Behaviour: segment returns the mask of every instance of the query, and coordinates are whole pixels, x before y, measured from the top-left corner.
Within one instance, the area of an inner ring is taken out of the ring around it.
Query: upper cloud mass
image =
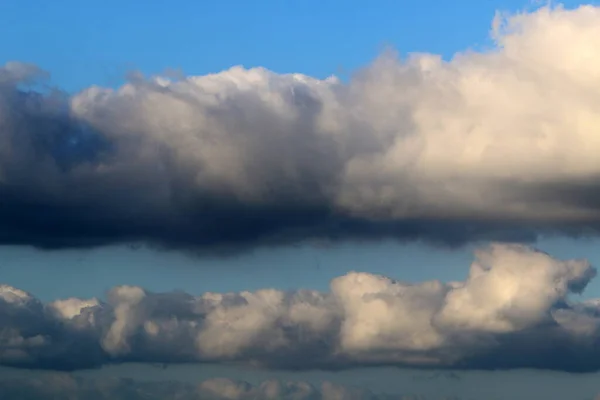
[[[313,239],[366,240],[384,237],[452,245],[481,240],[534,241],[539,234],[597,235],[600,230],[600,131],[600,7],[584,6],[572,10],[548,6],[529,13],[496,17],[493,26],[494,48],[484,52],[462,52],[447,62],[433,54],[416,54],[403,61],[385,54],[346,83],[333,78],[321,80],[298,74],[281,75],[259,68],[235,67],[221,73],[178,79],[135,77],[117,90],[93,86],[71,96],[53,88],[34,89],[48,75],[35,66],[14,62],[0,68],[0,243],[55,248],[135,242],[202,252],[241,250],[261,245],[278,245]]]

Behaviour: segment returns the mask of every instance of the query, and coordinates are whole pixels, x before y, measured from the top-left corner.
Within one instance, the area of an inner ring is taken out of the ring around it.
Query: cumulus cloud
[[[456,245],[478,240],[533,241],[540,234],[596,235],[600,228],[599,165],[596,158],[599,150],[600,7],[584,6],[574,9],[547,6],[528,13],[496,16],[491,31],[496,44],[487,51],[458,53],[448,62],[433,54],[415,54],[403,60],[386,53],[347,82],[238,67],[214,74],[176,79],[135,77],[117,90],[93,86],[71,96],[39,81],[48,77],[38,67],[15,62],[0,67],[0,243],[17,243],[49,248],[135,242],[199,251],[229,251],[315,239],[364,240],[385,237]],[[38,90],[26,88],[34,82]]]
[[[33,378],[9,379],[0,379],[0,391],[4,400],[20,400],[44,398],[81,398],[98,400],[105,399],[149,400],[153,399],[204,400],[427,400],[420,396],[404,395],[376,394],[367,390],[340,385],[325,381],[317,387],[306,382],[287,382],[275,380],[265,381],[258,385],[252,385],[243,381],[237,381],[225,378],[214,378],[196,384],[173,381],[139,381],[121,378],[100,378],[94,379],[56,373]]]
[[[138,287],[122,286],[111,289],[105,300],[72,298],[43,304],[28,293],[6,285],[0,286],[0,365],[17,367],[68,370],[97,367],[108,363],[135,362],[179,363],[186,362],[221,363],[235,362],[262,368],[301,369],[339,369],[363,366],[388,365],[403,367],[459,369],[538,368],[578,372],[600,370],[600,300],[574,301],[569,295],[580,293],[597,272],[586,260],[559,260],[537,250],[520,245],[495,244],[477,251],[467,279],[461,282],[438,282],[408,283],[368,273],[352,272],[334,279],[328,292],[302,290],[286,292],[268,288],[254,292],[188,294],[183,292],[153,293]]]

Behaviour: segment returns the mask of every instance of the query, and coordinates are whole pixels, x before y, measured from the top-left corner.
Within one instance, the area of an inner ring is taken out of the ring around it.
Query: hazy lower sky
[[[600,392],[600,279],[594,277],[600,261],[599,139],[600,113],[600,6],[598,2],[448,1],[292,1],[155,2],[3,0],[0,4],[0,139],[0,369],[0,399],[98,393],[126,396],[159,393],[146,382],[179,381],[159,396],[212,396],[216,398],[376,398],[378,392],[405,397],[476,399],[594,399]]]
[[[118,285],[137,285],[156,292],[179,290],[198,295],[204,292],[234,292],[272,288],[287,290],[302,288],[326,291],[331,280],[350,271],[361,271],[379,274],[414,283],[430,280],[453,281],[464,280],[468,274],[475,246],[457,249],[435,248],[421,244],[406,244],[389,241],[375,244],[344,244],[325,248],[307,245],[272,249],[263,249],[233,257],[221,258],[205,258],[174,252],[160,251],[145,247],[113,246],[104,248],[48,252],[23,246],[5,246],[0,249],[2,256],[0,272],[5,282],[34,294],[42,300],[49,301],[66,297],[103,297],[108,289]],[[600,254],[597,249],[598,241],[594,239],[551,238],[542,240],[535,246],[561,259],[586,258],[594,265],[600,265]],[[582,295],[585,299],[600,297],[600,281],[592,280]],[[57,284],[51,284],[45,279],[31,279],[32,274],[38,276],[46,273],[52,267],[52,278]]]

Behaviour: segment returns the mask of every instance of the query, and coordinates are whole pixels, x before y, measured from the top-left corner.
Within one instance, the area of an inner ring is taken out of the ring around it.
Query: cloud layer
[[[532,241],[541,233],[596,235],[600,227],[599,165],[600,45],[600,7],[584,6],[571,10],[548,6],[529,13],[496,17],[493,24],[495,47],[483,52],[465,51],[446,63],[434,54],[418,54],[401,61],[388,53],[344,83],[334,78],[321,80],[298,74],[281,75],[267,70],[235,67],[217,74],[176,79],[132,77],[129,83],[116,90],[93,86],[73,96],[40,84],[48,75],[34,66],[13,62],[0,68],[0,243],[18,243],[54,248],[140,241],[170,248],[215,252],[315,239],[362,240],[389,237],[454,245],[480,240]]]
[[[105,300],[69,298],[44,304],[28,293],[6,285],[0,285],[0,365],[28,368],[67,370],[97,367],[108,363],[131,362],[179,363],[184,362],[224,363],[233,362],[268,368],[297,369],[338,369],[375,365],[469,369],[538,368],[579,372],[600,370],[600,301],[574,302],[568,295],[581,292],[597,272],[584,260],[559,260],[528,247],[498,244],[478,251],[465,281],[444,283],[433,281],[411,284],[368,273],[352,272],[332,280],[329,293],[306,290],[287,292],[272,289],[235,293],[207,293],[197,296],[181,292],[151,293],[139,287],[122,286],[111,289]]]
[[[199,384],[191,384],[173,381],[161,381],[147,382],[121,378],[88,379],[65,374],[53,374],[32,378],[10,379],[0,379],[0,390],[3,400],[30,400],[44,398],[59,398],[101,400],[155,400],[175,399],[180,400],[427,400],[421,396],[376,394],[370,391],[336,384],[324,381],[319,388],[305,382],[286,382],[275,380],[269,380],[255,386],[243,381],[237,381],[225,378],[215,378],[204,381]],[[442,400],[441,396],[435,399]],[[455,398],[447,400],[459,400]]]

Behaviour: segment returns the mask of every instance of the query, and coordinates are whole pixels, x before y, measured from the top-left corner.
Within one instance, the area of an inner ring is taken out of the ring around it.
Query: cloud
[[[173,381],[139,381],[123,378],[84,378],[68,374],[41,375],[34,378],[0,379],[0,389],[4,400],[20,400],[56,397],[57,398],[115,399],[140,400],[160,399],[203,400],[425,400],[422,396],[378,394],[362,389],[340,385],[325,381],[318,388],[306,382],[289,382],[270,380],[255,386],[243,381],[237,381],[225,378],[214,378],[196,384]]]
[[[335,370],[356,367],[388,365],[402,367],[449,369],[492,369],[535,368],[580,372],[600,370],[600,356],[597,343],[600,338],[600,300],[574,301],[569,295],[581,293],[597,271],[585,260],[559,260],[537,250],[520,245],[495,244],[477,251],[466,281],[444,283],[436,281],[408,283],[368,273],[352,272],[332,280],[328,293],[306,290],[286,292],[268,288],[254,292],[188,294],[183,292],[153,293],[138,287],[122,286],[111,289],[105,300],[72,298],[43,304],[31,295],[7,285],[0,286],[0,365],[24,368],[72,370],[125,362],[170,363],[238,363],[264,368],[296,370],[319,369]]]
[[[402,61],[390,53],[382,56],[345,83],[333,78],[322,80],[299,74],[278,74],[264,69],[235,67],[220,73],[179,79],[132,77],[129,83],[115,90],[93,86],[71,96],[45,83],[48,75],[35,66],[14,62],[0,68],[0,243],[29,244],[44,248],[90,246],[126,242],[143,242],[163,247],[215,253],[310,240],[364,240],[389,238],[455,245],[473,241],[533,241],[541,234],[597,235],[600,225],[600,197],[597,128],[600,124],[598,84],[600,65],[600,7],[583,6],[573,9],[546,6],[527,13],[496,16],[493,25],[494,46],[485,52],[464,51],[448,62],[433,54],[415,54]]]

